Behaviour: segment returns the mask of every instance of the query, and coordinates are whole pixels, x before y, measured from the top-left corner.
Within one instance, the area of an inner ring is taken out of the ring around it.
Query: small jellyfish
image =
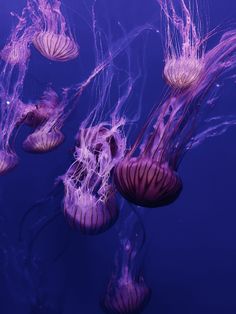
[[[37,153],[44,153],[53,150],[63,143],[65,137],[64,136],[60,129],[63,123],[59,120],[62,118],[64,110],[67,104],[64,97],[60,100],[57,94],[53,89],[49,88],[44,93],[38,105],[35,106],[33,110],[26,114],[23,120],[26,124],[33,125],[37,126],[34,132],[25,139],[23,143],[23,149],[28,152]]]
[[[49,120],[49,118],[55,113],[53,112],[57,110],[58,97],[56,93],[50,88],[48,88],[43,94],[40,100],[34,105],[32,104],[22,105],[22,123],[23,123],[33,128],[35,128],[41,125],[47,121]]]
[[[196,23],[194,22],[194,18],[184,0],[179,0],[180,10],[180,14],[177,13],[173,0],[158,0],[165,18],[164,20],[165,36],[165,56],[164,77],[167,83],[174,89],[184,89],[189,87],[194,84],[196,84],[204,70],[205,63],[204,52],[204,43],[205,39],[201,38],[201,31],[200,27],[199,16],[196,16]],[[197,3],[194,1],[196,9],[195,12],[199,12]]]
[[[120,233],[120,247],[115,260],[115,268],[107,287],[106,292],[101,304],[105,313],[110,314],[137,314],[142,312],[149,302],[151,295],[151,290],[147,285],[141,272],[139,264],[140,254],[142,251],[144,243],[144,239],[142,239],[140,247],[140,231],[137,227],[137,221],[132,212],[129,217],[124,221],[122,221],[122,229],[128,229]],[[142,232],[141,233],[141,237],[143,237]]]
[[[198,126],[201,119],[213,106],[214,101],[207,101],[211,90],[215,86],[215,82],[222,78],[226,72],[230,71],[236,67],[236,30],[225,32],[219,43],[205,54],[205,63],[204,70],[198,80],[198,84],[193,85],[187,89],[178,92],[172,91],[165,101],[152,112],[146,124],[141,131],[136,141],[131,149],[124,158],[116,167],[114,173],[114,179],[117,188],[124,197],[130,201],[138,205],[148,207],[156,207],[170,204],[179,196],[182,189],[182,182],[177,172],[180,162],[193,141]],[[153,130],[150,133],[150,129],[154,122]]]
[[[63,62],[71,60],[76,58],[79,54],[79,49],[78,45],[73,37],[68,24],[67,24],[65,19],[61,12],[61,0],[31,0],[31,6],[32,14],[31,12],[32,19],[37,29],[37,31],[33,39],[33,44],[42,55],[48,59],[54,61],[59,61]]]
[[[77,146],[75,152],[75,161],[63,177],[63,182],[65,187],[64,208],[64,212],[67,219],[70,224],[85,234],[95,234],[103,232],[112,226],[118,217],[119,211],[116,202],[115,195],[115,191],[111,183],[111,172],[118,159],[123,155],[125,148],[125,140],[122,136],[119,130],[123,122],[118,122],[118,124],[113,126],[106,125],[105,123],[85,129],[80,129],[77,138]]]

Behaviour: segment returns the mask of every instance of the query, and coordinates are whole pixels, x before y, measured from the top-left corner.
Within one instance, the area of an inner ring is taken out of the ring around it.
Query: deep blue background
[[[180,197],[173,205],[157,209],[146,209],[145,222],[147,233],[147,254],[145,260],[145,277],[152,290],[152,300],[144,312],[148,314],[230,314],[236,313],[236,192],[235,175],[236,149],[235,145],[236,129],[232,128],[224,135],[207,141],[199,147],[188,153],[183,162],[179,171],[184,183],[184,189]],[[50,287],[50,292],[61,298],[61,314],[93,314],[102,313],[99,307],[99,300],[111,270],[114,252],[117,241],[117,229],[113,228],[104,234],[90,238],[71,232],[68,247],[59,263],[52,265],[44,285]],[[19,221],[25,211],[37,200],[44,197],[51,189],[55,178],[64,173],[72,160],[71,151],[74,142],[73,138],[86,112],[88,101],[85,94],[72,117],[67,121],[64,131],[67,137],[65,143],[55,151],[44,155],[31,155],[22,151],[21,143],[30,130],[26,128],[22,129],[16,142],[17,152],[21,159],[18,167],[12,172],[0,178],[0,210],[6,218],[4,229],[7,233],[10,243],[16,243]],[[93,48],[90,30],[86,24],[87,14],[82,1],[76,0],[62,0],[72,28],[78,39],[81,49],[81,54],[78,60],[62,64],[52,63],[33,51],[25,84],[24,95],[25,100],[37,99],[49,81],[57,88],[81,81],[93,67]],[[105,16],[113,22],[119,21],[128,30],[136,26],[154,19],[159,23],[159,8],[154,0],[98,0],[97,16]],[[163,56],[160,36],[150,34],[147,44],[146,64],[147,76],[142,107],[143,116],[147,115],[152,105],[160,100],[164,85],[162,78]],[[207,2],[208,11],[202,10],[202,16],[209,16],[211,26],[221,25],[228,26],[236,22],[236,4],[234,0],[217,1],[213,0],[205,0],[200,3]],[[59,249],[69,230],[62,219],[58,218],[56,222],[47,228],[36,246],[39,256],[47,256],[51,248],[58,245]],[[0,314],[27,314],[29,310],[26,304],[16,299],[5,287],[4,281],[0,279]],[[1,4],[0,19],[0,41],[3,46],[13,22],[9,11],[20,12],[25,1],[11,0]],[[221,96],[217,102],[216,113],[234,113],[236,109],[236,90],[234,81],[226,81],[221,90]],[[12,290],[18,285],[24,296],[23,283],[13,275]],[[44,214],[47,210],[52,213],[53,204],[48,204],[38,210]],[[143,46],[141,38],[137,43],[137,50]],[[142,118],[137,126],[142,127]]]

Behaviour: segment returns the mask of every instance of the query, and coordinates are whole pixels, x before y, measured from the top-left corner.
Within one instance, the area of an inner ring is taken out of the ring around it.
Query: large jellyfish
[[[17,165],[17,157],[12,146],[11,140],[16,126],[22,119],[22,103],[20,100],[21,93],[30,55],[30,51],[29,47],[34,30],[31,25],[28,25],[27,16],[27,8],[24,8],[21,17],[18,17],[18,23],[12,31],[7,43],[0,53],[1,57],[0,92],[0,103],[1,101],[0,118],[0,174],[3,174]]]
[[[43,56],[53,61],[59,61],[63,62],[74,59],[79,55],[79,47],[74,38],[71,31],[69,26],[64,17],[61,11],[61,0],[29,0],[28,2],[30,6],[32,19],[36,27],[36,31],[35,35],[33,39],[33,44]]]
[[[122,219],[121,230],[119,234],[119,249],[116,255],[115,263],[115,267],[107,287],[105,295],[102,301],[102,307],[105,313],[112,314],[124,314],[122,313],[130,314],[141,313],[149,302],[151,295],[151,291],[145,282],[144,277],[140,269],[140,261],[142,260],[143,248],[145,241],[145,236],[142,224],[134,213],[132,212],[127,217]]]
[[[233,70],[236,65],[236,31],[232,30],[226,32],[221,38],[218,44],[206,52],[204,58],[204,68],[198,75],[195,82],[186,89],[178,90],[174,89],[166,100],[154,110],[133,146],[122,161],[117,166],[115,170],[115,182],[118,189],[124,197],[136,204],[148,207],[155,207],[169,204],[175,200],[181,192],[182,187],[182,183],[177,171],[180,163],[186,151],[191,144],[200,121],[203,116],[212,106],[212,101],[206,100],[211,90],[227,71]],[[145,137],[143,136],[153,122],[155,118],[154,129]],[[189,20],[188,11],[184,11],[186,15],[186,19]],[[137,152],[138,146],[141,150]],[[142,146],[140,145],[143,138]]]

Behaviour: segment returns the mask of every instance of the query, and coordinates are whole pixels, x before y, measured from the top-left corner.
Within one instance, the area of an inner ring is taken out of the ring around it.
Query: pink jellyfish
[[[18,23],[12,31],[7,43],[0,53],[1,59],[0,90],[0,103],[1,101],[0,115],[0,174],[3,174],[16,166],[18,159],[12,146],[11,140],[16,126],[18,125],[22,118],[22,103],[20,100],[21,93],[30,55],[29,47],[32,37],[34,31],[31,25],[28,25],[26,15],[28,10],[24,8],[21,17],[18,17]]]
[[[164,14],[165,40],[165,58],[164,77],[167,83],[174,89],[182,89],[187,88],[196,83],[204,70],[205,59],[204,58],[205,45],[204,45],[209,34],[204,38],[202,38],[201,29],[201,23],[198,15],[196,15],[196,22],[194,22],[194,18],[184,0],[179,1],[181,13],[178,15],[172,0],[157,0],[159,3]],[[196,13],[198,13],[198,4],[194,1]]]
[[[33,22],[37,30],[35,35],[33,39],[33,44],[42,55],[48,59],[54,61],[59,61],[63,62],[71,60],[76,58],[79,54],[79,47],[72,35],[70,28],[64,17],[61,12],[61,0],[29,0],[28,2],[31,9],[31,14]]]
[[[236,31],[232,30],[225,33],[221,38],[218,44],[204,54],[204,68],[198,76],[197,80],[186,89],[182,89],[177,91],[174,89],[170,95],[161,105],[157,107],[155,113],[151,114],[149,119],[137,139],[132,148],[126,155],[124,159],[116,166],[114,179],[117,187],[123,196],[132,202],[141,206],[150,207],[155,207],[169,204],[175,200],[180,194],[182,187],[182,183],[177,171],[180,163],[186,151],[191,145],[196,129],[203,112],[212,107],[212,101],[206,101],[210,91],[215,84],[226,72],[234,69],[236,65]],[[155,118],[155,123],[152,131],[143,142],[137,154],[137,149],[142,139],[145,132]]]
[[[115,268],[107,287],[105,295],[102,302],[102,307],[107,314],[124,314],[122,313],[130,314],[141,313],[147,305],[151,296],[151,289],[148,287],[140,270],[140,259],[144,243],[144,235],[140,227],[140,223],[137,223],[137,219],[133,213],[130,213],[124,222],[122,219],[122,229],[126,231],[120,232],[120,247],[115,260]]]

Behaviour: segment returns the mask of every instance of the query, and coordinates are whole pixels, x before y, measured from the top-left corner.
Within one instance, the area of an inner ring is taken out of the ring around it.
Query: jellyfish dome
[[[36,26],[38,30],[35,34],[33,39],[33,43],[37,50],[45,57],[50,60],[62,62],[71,60],[77,57],[79,53],[79,48],[72,35],[64,17],[61,12],[61,1],[59,0],[47,1],[49,0],[33,0],[32,11],[33,12],[32,19]]]
[[[182,189],[182,182],[178,174],[167,165],[163,165],[156,161],[146,158],[135,158],[125,159],[117,165],[114,178],[115,179],[115,183],[119,191],[130,201],[140,206],[153,207],[167,205],[176,200]]]
[[[168,84],[173,87],[177,89],[183,89],[187,88],[193,84],[197,82],[201,74],[204,69],[204,60],[193,57],[189,57],[185,58],[183,57],[179,57],[181,58],[172,58],[166,61],[166,63],[164,69],[164,76]]]
[[[44,57],[53,61],[58,61],[62,62],[71,60],[77,57],[79,53],[78,47],[77,46],[75,42],[68,36],[61,34],[50,33],[48,30],[47,32],[43,32],[39,33],[35,36],[33,41],[34,45]]]

